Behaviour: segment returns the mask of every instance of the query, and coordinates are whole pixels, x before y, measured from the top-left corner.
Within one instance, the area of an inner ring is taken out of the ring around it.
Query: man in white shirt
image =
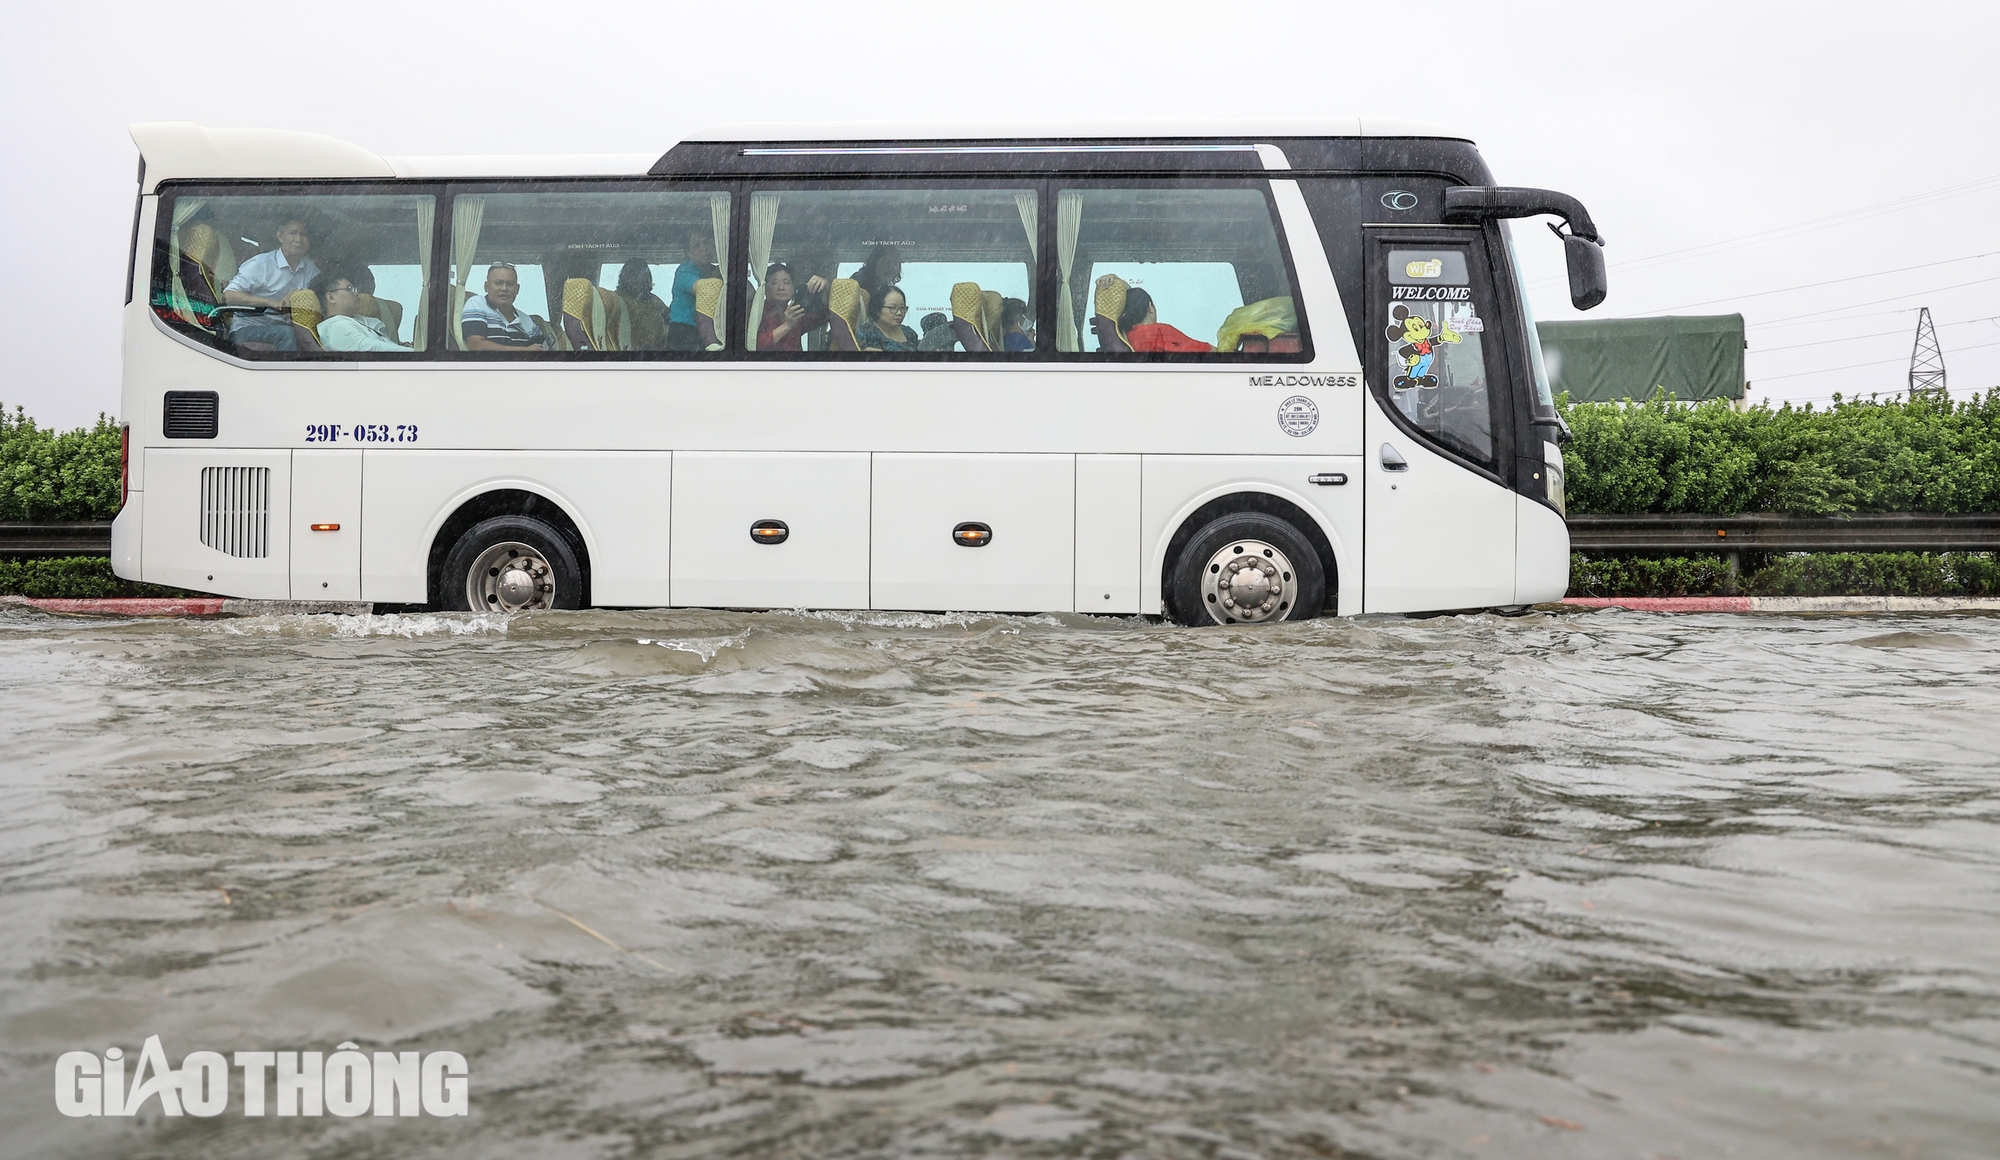
[[[359,315],[360,292],[351,278],[341,271],[329,269],[315,278],[311,286],[324,303],[324,317],[316,330],[322,349],[333,351],[382,351],[405,352],[411,349],[390,339],[381,319]]]
[[[296,341],[286,317],[291,292],[306,288],[321,271],[309,256],[311,241],[309,227],[302,219],[284,221],[277,233],[278,249],[261,252],[244,261],[223,292],[224,305],[254,308],[256,313],[238,313],[230,329],[230,338],[237,342],[271,343],[278,350],[296,350]]]
[[[460,324],[462,342],[468,351],[547,351],[551,346],[550,338],[530,313],[516,310],[514,304],[519,292],[518,274],[513,264],[495,263],[490,266],[484,285],[484,294],[471,296],[466,300]]]

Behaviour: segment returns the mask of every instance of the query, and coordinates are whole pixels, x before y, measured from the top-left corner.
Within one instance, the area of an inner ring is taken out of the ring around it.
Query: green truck
[[[1722,398],[1741,401],[1746,394],[1744,321],[1741,314],[1540,322],[1537,328],[1552,388],[1558,393],[1567,391],[1572,400],[1593,402],[1648,398],[1662,387],[1674,399],[1693,401]]]

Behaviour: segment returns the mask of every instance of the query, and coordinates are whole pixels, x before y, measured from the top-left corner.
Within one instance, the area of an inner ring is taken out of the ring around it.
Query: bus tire
[[[583,591],[583,576],[576,555],[562,535],[547,523],[529,516],[505,515],[485,519],[467,530],[447,554],[441,575],[441,606],[447,610],[501,612],[505,613],[580,608]]]
[[[1257,511],[1222,514],[1201,528],[1186,544],[1172,565],[1166,591],[1169,609],[1177,623],[1190,627],[1224,624],[1257,624],[1312,619],[1325,603],[1326,575],[1311,541],[1286,520]]]

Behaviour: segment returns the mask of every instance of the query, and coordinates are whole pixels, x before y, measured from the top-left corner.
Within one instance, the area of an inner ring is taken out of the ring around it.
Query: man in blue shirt
[[[297,350],[296,341],[288,318],[289,298],[294,291],[307,288],[321,270],[308,255],[311,247],[310,229],[303,220],[294,219],[284,222],[275,235],[280,248],[261,252],[244,261],[223,292],[224,305],[252,308],[251,312],[237,312],[228,334],[234,342],[268,344],[276,350]]]
[[[697,229],[690,232],[687,241],[687,259],[677,267],[672,283],[665,348],[676,351],[693,351],[703,349],[696,323],[694,284],[701,279],[719,276],[714,241],[709,230]]]

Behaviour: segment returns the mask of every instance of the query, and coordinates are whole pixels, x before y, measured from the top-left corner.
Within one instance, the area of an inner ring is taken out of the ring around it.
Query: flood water
[[[1627,612],[1371,619],[1195,632],[1128,619],[692,612],[111,622],[0,609],[0,1154],[20,1156],[603,1157],[1963,1157],[2000,1155],[2000,618],[1671,616]],[[472,1114],[463,1118],[247,1118],[239,1092],[217,1118],[70,1119],[56,1113],[50,1078],[59,1052],[138,1048],[154,1034],[174,1061],[195,1050],[455,1050],[469,1059]]]

